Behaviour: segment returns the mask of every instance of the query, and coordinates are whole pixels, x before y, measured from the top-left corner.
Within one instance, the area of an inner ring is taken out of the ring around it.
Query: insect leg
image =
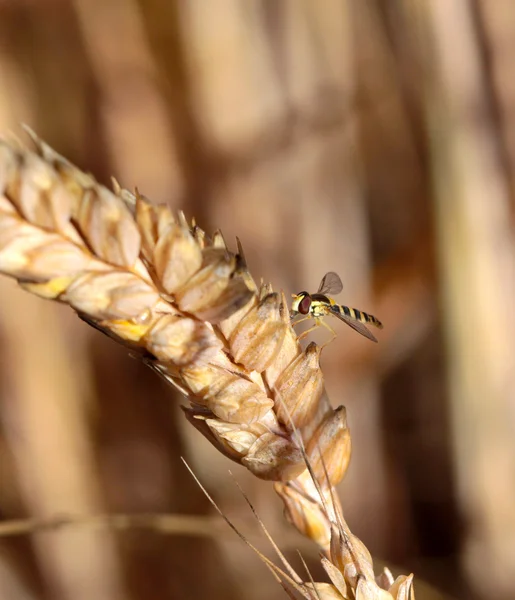
[[[322,326],[331,332],[332,336],[329,340],[324,343],[321,347],[322,348],[329,344],[335,339],[336,335],[334,331],[323,319],[315,317],[315,325],[305,331],[298,336],[299,341],[307,335],[319,327]]]
[[[300,334],[297,338],[300,341],[310,333],[316,329],[320,326],[319,319],[315,318],[315,325],[314,325],[305,331]]]
[[[324,320],[320,319],[320,325],[324,326],[327,330],[331,332],[332,336],[332,337],[321,346],[321,349],[328,345],[330,343],[336,338],[336,334],[334,331]]]
[[[292,326],[294,326],[307,320],[312,318],[313,317],[309,314],[296,321],[292,322]]]

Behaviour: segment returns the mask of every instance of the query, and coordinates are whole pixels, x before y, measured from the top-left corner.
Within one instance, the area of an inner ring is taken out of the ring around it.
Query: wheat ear
[[[303,351],[291,326],[285,294],[274,292],[269,284],[257,286],[248,272],[239,241],[237,254],[228,250],[220,231],[210,237],[193,223],[189,224],[182,213],[174,215],[167,205],[155,205],[142,195],[122,189],[116,182],[112,192],[65,160],[33,134],[35,152],[6,141],[0,141],[0,271],[17,279],[23,288],[42,297],[67,303],[86,321],[138,353],[150,367],[183,392],[190,401],[185,416],[220,451],[264,480],[271,480],[284,503],[287,518],[303,534],[316,542],[324,553],[323,563],[332,584],[305,584],[306,597],[328,598],[397,599],[413,598],[412,576],[393,578],[387,569],[376,579],[369,550],[348,530],[334,486],[343,478],[349,462],[351,445],[344,406],[333,410],[326,397],[319,363],[320,348],[312,343]]]

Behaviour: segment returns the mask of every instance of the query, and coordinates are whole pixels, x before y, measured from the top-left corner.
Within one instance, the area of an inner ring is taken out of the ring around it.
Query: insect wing
[[[323,278],[321,282],[317,293],[325,295],[335,295],[340,293],[343,289],[343,285],[340,278],[338,274],[334,272],[328,272]]]
[[[372,341],[377,343],[378,340],[376,338],[364,324],[344,314],[340,313],[332,312],[332,314],[341,320],[348,325],[353,329],[359,333]]]

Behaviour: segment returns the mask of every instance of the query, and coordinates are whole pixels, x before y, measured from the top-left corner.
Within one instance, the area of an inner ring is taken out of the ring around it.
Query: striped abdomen
[[[369,324],[373,325],[378,328],[382,329],[383,327],[382,323],[375,317],[363,311],[353,308],[348,307],[344,305],[340,305],[342,306],[338,306],[338,311],[342,314],[353,319],[361,322],[365,324]]]

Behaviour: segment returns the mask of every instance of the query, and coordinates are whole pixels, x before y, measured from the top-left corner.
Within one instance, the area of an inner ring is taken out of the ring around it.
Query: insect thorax
[[[331,303],[329,299],[325,297],[322,299],[319,295],[319,298],[312,297],[311,312],[312,316],[316,318],[321,317],[327,315],[331,312]]]

